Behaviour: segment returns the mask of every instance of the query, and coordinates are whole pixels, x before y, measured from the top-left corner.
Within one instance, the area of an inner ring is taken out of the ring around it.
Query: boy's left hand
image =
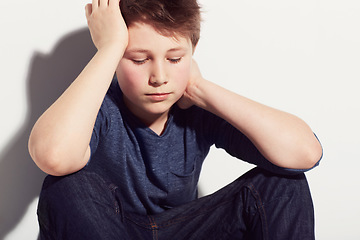
[[[194,59],[192,60],[190,78],[188,82],[187,86],[183,95],[178,101],[177,103],[180,108],[185,109],[189,108],[190,107],[195,104],[196,106],[195,93],[196,89],[197,91],[197,87],[199,84],[199,82],[203,80],[199,67],[195,60]]]

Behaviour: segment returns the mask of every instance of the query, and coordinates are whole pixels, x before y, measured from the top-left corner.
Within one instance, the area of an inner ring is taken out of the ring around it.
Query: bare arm
[[[35,124],[31,133],[29,140],[29,152],[33,159],[40,169],[47,173],[54,175],[65,175],[80,170],[87,162],[90,156],[90,151],[89,144],[97,114],[110,84],[116,68],[125,50],[128,40],[127,28],[121,15],[119,7],[119,0],[93,0],[92,4],[86,5],[86,16],[93,41],[98,50],[97,52],[80,74],[61,96],[43,114]]]
[[[303,121],[297,117],[288,113],[274,109],[251,100],[221,87],[202,78],[197,65],[194,61],[192,77],[183,98],[179,103],[180,107],[186,108],[193,104],[198,106],[213,113],[227,121],[247,136],[267,159],[274,164],[284,168],[305,169],[313,167],[320,158],[322,153],[322,149],[317,139],[308,125]]]

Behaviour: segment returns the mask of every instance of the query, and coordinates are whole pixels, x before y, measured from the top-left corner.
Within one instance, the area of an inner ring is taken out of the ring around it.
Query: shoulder
[[[112,126],[116,125],[118,122],[122,122],[124,111],[120,110],[125,107],[123,107],[122,98],[122,93],[119,86],[118,86],[117,82],[113,81],[106,94],[103,101],[98,113],[95,124],[95,129],[97,129],[101,128],[104,132],[108,132],[108,131],[111,127]]]
[[[224,120],[212,113],[197,106],[193,106],[187,109],[182,109],[175,105],[172,110],[174,121],[177,125],[188,128],[192,128],[197,131],[204,132],[206,132],[214,128],[214,127],[222,125],[223,122],[225,122]]]
[[[122,98],[123,94],[116,79],[114,78],[105,96],[104,101],[106,104],[111,105],[111,104],[119,106],[122,104]]]
[[[176,105],[175,105],[173,110],[175,114],[178,118],[182,118],[189,119],[196,122],[201,121],[201,122],[205,121],[205,122],[217,120],[215,121],[222,120],[222,119],[214,114],[195,105],[187,109],[182,109]]]
[[[122,115],[127,114],[123,100],[123,94],[116,79],[117,78],[114,78],[105,96],[99,112],[103,112],[107,115]]]

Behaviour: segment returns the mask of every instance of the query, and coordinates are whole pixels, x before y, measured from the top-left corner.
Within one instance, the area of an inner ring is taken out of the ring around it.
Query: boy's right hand
[[[128,32],[127,27],[121,13],[119,5],[120,0],[92,0],[92,4],[87,4],[85,8],[86,12],[86,16],[93,43],[98,50],[102,49],[103,47],[114,46],[120,47],[123,49],[125,49],[128,43]]]
[[[119,0],[92,0],[92,4],[86,5],[86,15],[90,31],[94,44],[98,50],[97,52],[78,76],[66,90],[41,116],[34,125],[29,138],[29,152],[35,163],[45,172],[49,174],[58,176],[65,175],[75,172],[83,168],[87,163],[90,157],[91,153],[89,144],[92,136],[95,121],[104,98],[112,81],[116,69],[128,43],[128,31],[120,10],[119,4]]]

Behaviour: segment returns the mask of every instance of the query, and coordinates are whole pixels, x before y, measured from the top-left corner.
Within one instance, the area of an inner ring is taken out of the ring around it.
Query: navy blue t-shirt
[[[145,214],[155,214],[190,201],[197,198],[197,184],[203,162],[213,144],[217,147],[225,149],[231,155],[274,172],[292,173],[298,170],[283,169],[272,164],[264,158],[246,136],[222,119],[202,109],[195,106],[185,110],[181,109],[175,105],[171,108],[165,131],[160,137],[135,117],[126,107],[123,101],[122,93],[117,82],[113,81],[105,98],[98,114],[90,144],[91,152],[90,161],[86,167],[87,171],[94,171],[118,186],[122,199],[123,208],[132,213]]]

